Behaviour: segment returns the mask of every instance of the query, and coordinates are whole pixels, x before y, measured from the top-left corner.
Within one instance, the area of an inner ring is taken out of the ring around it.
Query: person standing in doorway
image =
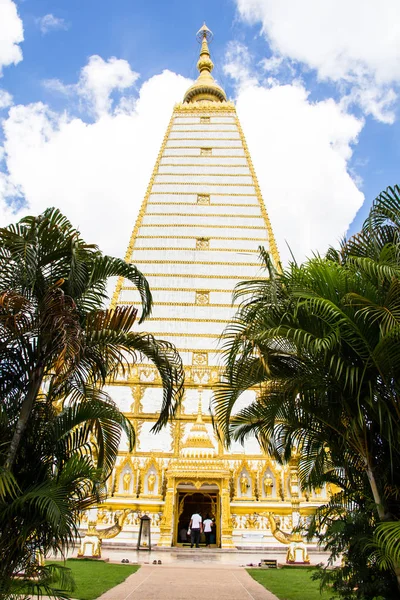
[[[206,542],[206,547],[210,547],[210,541],[212,530],[212,528],[214,524],[209,515],[207,514],[206,518],[203,523],[203,529],[205,534]]]
[[[195,544],[197,549],[198,547],[199,549],[200,535],[202,532],[202,516],[197,512],[192,515],[190,522],[191,540],[191,549]]]

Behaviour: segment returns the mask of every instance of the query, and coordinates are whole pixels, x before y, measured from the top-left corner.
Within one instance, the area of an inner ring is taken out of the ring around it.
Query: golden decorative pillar
[[[174,498],[174,478],[168,476],[167,483],[167,490],[166,494],[165,499],[164,509],[160,524],[160,535],[158,543],[158,547],[171,547],[172,543],[173,520]]]
[[[221,508],[222,512],[221,519],[221,548],[234,548],[232,536],[232,520],[230,508],[229,478],[228,477],[222,480],[221,499]]]

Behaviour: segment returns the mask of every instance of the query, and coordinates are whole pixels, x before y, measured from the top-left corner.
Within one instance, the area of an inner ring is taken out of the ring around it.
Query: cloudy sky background
[[[79,227],[87,241],[98,243],[103,251],[123,257],[174,103],[179,101],[195,76],[198,46],[194,35],[205,19],[215,36],[211,49],[217,78],[237,107],[281,253],[287,260],[289,244],[298,261],[337,242],[343,235],[357,232],[374,197],[387,186],[399,182],[400,4],[399,0],[247,0],[206,0],[190,3],[180,0],[143,2],[128,0],[0,0],[0,225],[5,225],[28,213],[37,214],[49,206],[57,206]]]

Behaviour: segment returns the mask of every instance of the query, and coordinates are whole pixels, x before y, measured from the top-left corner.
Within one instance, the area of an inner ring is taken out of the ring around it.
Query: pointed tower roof
[[[202,403],[201,392],[199,392],[200,398],[199,397],[198,412],[196,421],[192,426],[186,440],[182,445],[182,455],[189,458],[202,458],[214,456],[216,452],[214,445],[211,440],[202,417]]]
[[[225,92],[215,81],[211,73],[213,69],[214,65],[210,57],[208,42],[212,40],[213,35],[211,31],[204,23],[198,32],[196,36],[201,45],[200,55],[197,65],[200,74],[196,81],[187,91],[184,98],[184,103],[192,103],[208,101],[219,102],[226,102],[227,98]]]

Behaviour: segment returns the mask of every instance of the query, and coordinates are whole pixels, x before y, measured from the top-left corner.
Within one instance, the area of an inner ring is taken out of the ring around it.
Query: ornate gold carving
[[[203,148],[200,148],[200,156],[212,156],[212,148],[205,147],[201,147]]]
[[[210,203],[210,195],[208,194],[198,194],[197,197],[197,204],[204,205],[209,205]]]
[[[210,116],[201,116],[200,118],[200,122],[203,123],[210,123]]]
[[[209,305],[210,303],[210,292],[208,291],[202,290],[198,290],[196,291],[195,304],[198,305]],[[231,305],[220,305],[223,306],[228,307]]]
[[[190,113],[192,112],[195,116],[197,112],[198,113],[206,112],[211,114],[215,113],[222,117],[221,113],[227,112],[226,116],[231,116],[232,111],[236,115],[236,111],[234,103],[229,101],[221,103],[218,103],[209,101],[205,101],[197,104],[181,103],[177,103],[174,107],[174,112],[179,114],[180,113]]]
[[[124,473],[123,478],[123,490],[125,493],[129,493],[130,491],[132,476],[131,472],[128,471]]]
[[[248,488],[250,488],[250,484],[247,475],[243,472],[240,478],[240,487],[241,495],[243,496],[247,496],[248,492]]]
[[[134,401],[131,406],[131,412],[135,413],[136,414],[140,413],[142,409],[142,406],[141,401],[143,397],[145,389],[145,387],[140,385],[136,385],[131,387],[131,391],[132,395]]]
[[[201,237],[200,238],[196,238],[196,250],[209,250],[210,239],[209,238]]]
[[[272,477],[268,474],[267,473],[263,481],[263,485],[265,496],[268,497],[272,495],[273,485],[274,485]]]
[[[208,354],[205,352],[194,352],[193,355],[192,359],[192,363],[193,365],[202,366],[207,366],[208,364]]]
[[[115,469],[115,480],[114,487],[117,494],[122,494],[129,495],[133,493],[135,485],[134,478],[134,463],[133,463],[130,455],[127,455],[123,461]]]

